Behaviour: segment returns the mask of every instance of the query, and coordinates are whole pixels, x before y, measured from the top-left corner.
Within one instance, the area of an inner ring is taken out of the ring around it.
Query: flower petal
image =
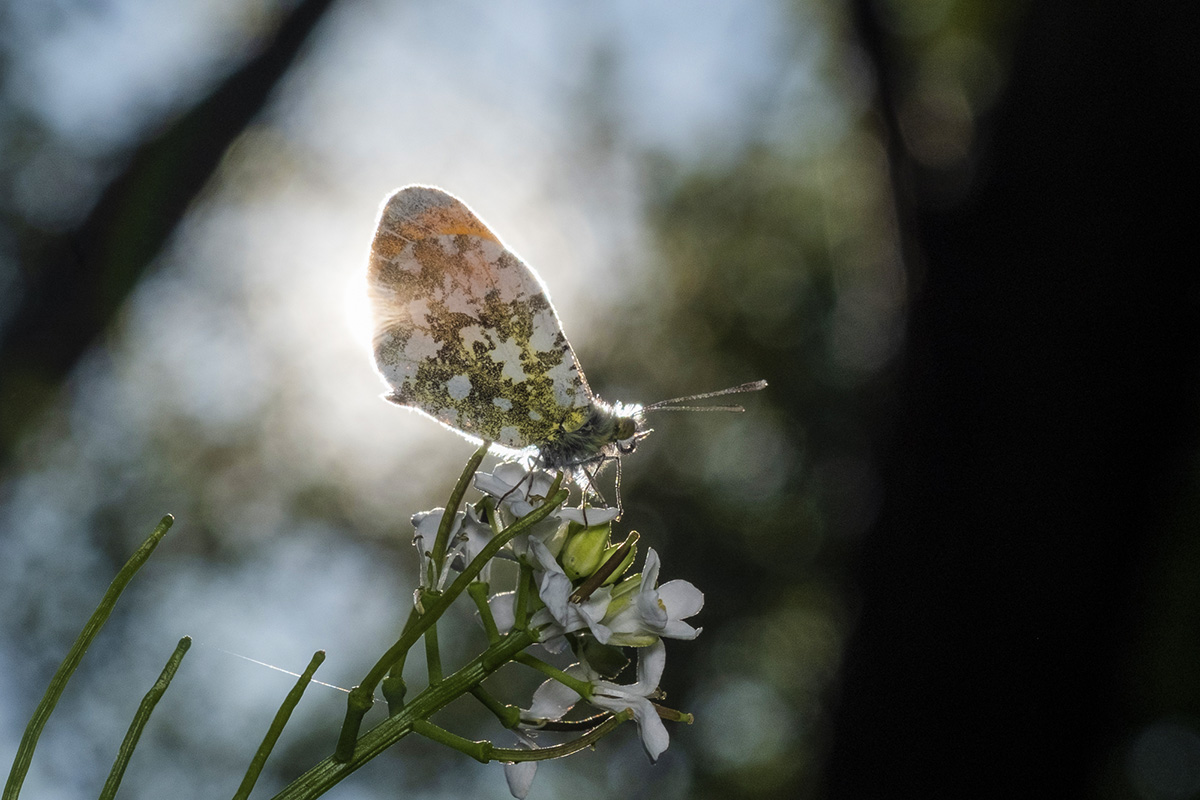
[[[525,800],[537,771],[537,761],[527,761],[525,762],[509,762],[504,764],[505,777],[511,794],[518,800]],[[531,750],[537,749],[537,745],[532,736],[517,730],[511,731],[517,739],[519,744]]]
[[[474,477],[474,482],[477,489],[498,499],[514,494],[513,489],[525,479],[528,471],[518,462],[505,462],[498,465],[491,473],[477,472]]]
[[[652,589],[656,586],[660,569],[661,561],[656,551],[652,547],[648,548],[642,572],[642,586],[644,591],[647,588]]]
[[[694,640],[699,636],[703,629],[699,627],[694,627],[687,623],[680,620],[669,620],[659,633],[662,637],[680,640]]]
[[[668,610],[659,597],[656,590],[649,588],[640,592],[636,599],[637,612],[650,630],[659,631],[665,627],[669,618]]]
[[[704,594],[696,587],[686,580],[679,579],[668,582],[658,587],[659,596],[669,611],[670,617],[674,619],[685,619],[699,613],[704,604]]]
[[[516,591],[510,591],[496,594],[488,599],[488,604],[499,633],[506,633],[511,630],[515,621],[515,613]]]
[[[607,587],[602,587],[581,604],[573,604],[569,606],[572,615],[579,618],[597,640],[602,644],[608,644],[613,632],[601,622],[606,614],[611,598],[611,589]]]
[[[651,762],[656,762],[659,757],[669,746],[669,735],[665,725],[651,702],[647,700],[643,702],[640,716],[638,707],[633,708],[639,725],[643,746]]]
[[[619,713],[627,708],[632,710],[639,727],[644,747],[651,761],[655,761],[669,745],[669,735],[655,707],[648,698],[657,690],[665,664],[665,646],[659,641],[639,651],[638,682],[632,685],[620,685],[605,681],[593,681],[593,695],[589,702],[597,707]]]
[[[529,549],[543,571],[539,583],[539,596],[557,623],[565,627],[569,625],[569,596],[572,590],[571,583],[547,547],[540,541],[534,539],[529,541]]]
[[[503,765],[508,788],[512,796],[518,800],[525,800],[536,775],[538,762],[534,761],[523,761],[525,762],[507,763]]]
[[[530,709],[521,711],[522,720],[532,723],[539,723],[544,720],[558,720],[571,710],[580,699],[580,695],[572,689],[556,680],[550,679],[541,684],[533,695]]]
[[[414,514],[410,519],[414,527],[414,541],[417,545],[422,555],[427,555],[427,547],[431,547],[445,512],[444,508],[439,507],[434,509]],[[454,537],[461,528],[463,520],[463,512],[457,512],[450,531],[450,538]],[[428,545],[423,541],[428,539]]]
[[[658,687],[665,668],[665,646],[661,640],[652,645],[639,651],[638,672],[638,681],[635,689],[631,689],[644,697],[655,691]]]
[[[615,508],[601,508],[589,507],[585,508],[564,508],[559,513],[562,519],[590,527],[595,527],[613,521],[619,515],[619,510]]]

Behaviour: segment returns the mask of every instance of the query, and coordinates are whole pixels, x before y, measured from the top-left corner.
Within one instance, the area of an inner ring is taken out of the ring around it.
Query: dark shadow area
[[[1176,518],[1196,450],[1200,368],[1200,283],[1190,206],[1197,139],[1189,108],[1197,83],[1196,60],[1180,5],[1148,7],[1111,1],[1087,6],[1037,3],[1021,26],[1007,92],[982,127],[985,136],[974,185],[961,201],[945,203],[936,176],[910,163],[897,164],[898,193],[916,257],[909,334],[890,444],[884,456],[882,512],[864,542],[856,576],[863,602],[842,679],[826,785],[830,797],[1026,797],[1133,796],[1110,775],[1140,712],[1131,706],[1135,660],[1161,656],[1136,652],[1146,617],[1147,568]]]

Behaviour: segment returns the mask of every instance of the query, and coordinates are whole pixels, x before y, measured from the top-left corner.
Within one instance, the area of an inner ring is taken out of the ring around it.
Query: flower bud
[[[613,588],[606,616],[615,616],[632,602],[641,586],[642,580],[642,573],[637,573],[622,581]]]
[[[604,561],[604,556],[608,547],[611,524],[607,523],[587,528],[571,523],[570,527],[573,531],[562,550],[559,560],[568,578],[572,581],[591,575]]]

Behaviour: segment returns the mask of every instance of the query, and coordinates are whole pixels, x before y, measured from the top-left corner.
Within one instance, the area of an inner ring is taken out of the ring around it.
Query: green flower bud
[[[578,532],[569,533],[567,541],[561,552],[559,560],[568,578],[573,581],[589,576],[604,562],[604,555],[607,549],[611,527],[610,523],[587,528],[571,523],[570,528]]]
[[[642,582],[642,573],[637,573],[622,581],[613,588],[609,605],[605,617],[613,617],[629,605],[636,596]]]

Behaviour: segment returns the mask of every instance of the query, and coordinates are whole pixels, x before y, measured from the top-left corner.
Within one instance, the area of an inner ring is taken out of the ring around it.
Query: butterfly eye
[[[615,440],[622,441],[629,439],[635,435],[637,428],[636,421],[631,417],[622,417],[617,420],[616,425]],[[628,451],[621,447],[622,452],[632,452],[632,445]]]

